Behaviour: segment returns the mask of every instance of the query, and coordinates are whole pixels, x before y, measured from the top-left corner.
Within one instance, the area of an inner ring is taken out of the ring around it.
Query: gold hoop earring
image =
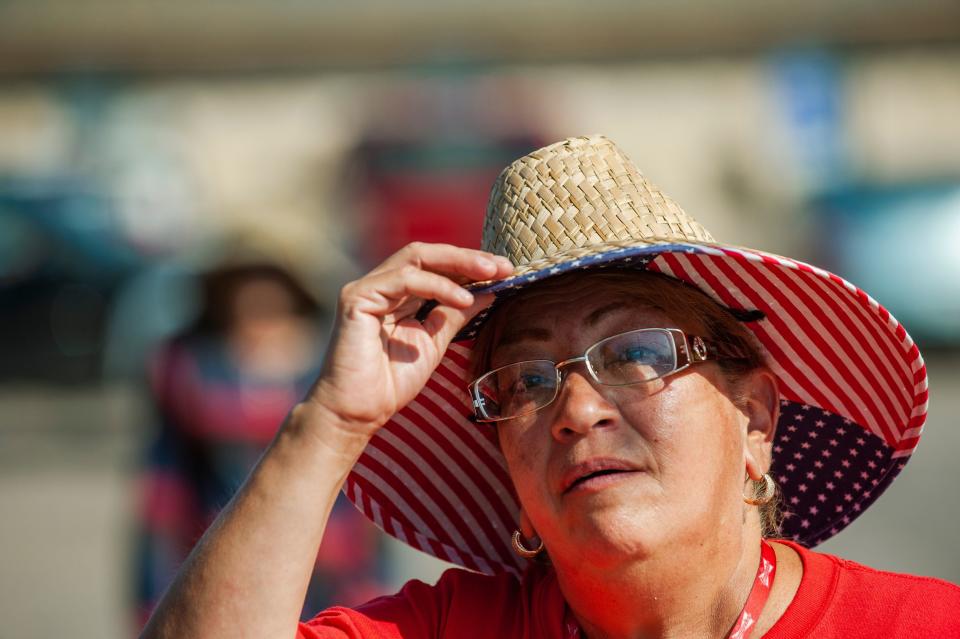
[[[533,549],[526,548],[523,544],[521,532],[519,530],[515,530],[512,536],[512,545],[515,552],[520,556],[529,559],[536,557],[544,548],[543,541],[539,540],[539,545]]]
[[[746,504],[759,506],[769,503],[774,497],[776,490],[776,485],[769,473],[765,473],[760,481],[751,480],[753,487],[753,497],[748,497],[744,496],[743,500]],[[763,484],[762,491],[758,496],[757,494],[761,483]]]

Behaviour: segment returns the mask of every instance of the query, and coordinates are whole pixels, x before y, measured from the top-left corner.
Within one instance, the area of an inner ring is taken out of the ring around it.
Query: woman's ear
[[[741,410],[747,420],[745,446],[746,470],[751,479],[759,481],[770,466],[772,457],[772,445],[779,416],[780,395],[777,380],[774,374],[766,368],[756,370],[744,381],[741,389],[743,398]]]

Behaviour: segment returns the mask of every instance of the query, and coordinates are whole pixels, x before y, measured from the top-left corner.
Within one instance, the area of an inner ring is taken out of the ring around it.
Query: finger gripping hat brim
[[[772,474],[781,488],[785,513],[783,536],[815,546],[844,528],[878,497],[901,470],[919,441],[927,409],[927,377],[921,354],[902,326],[870,296],[840,277],[797,260],[715,242],[708,232],[648,181],[608,139],[593,137],[566,140],[519,159],[502,173],[494,186],[484,231],[484,247],[510,258],[518,267],[513,278],[474,287],[496,293],[496,302],[458,335],[419,396],[390,420],[373,439],[348,478],[344,491],[369,518],[388,533],[436,557],[482,572],[519,571],[523,566],[509,545],[519,508],[491,427],[473,423],[467,388],[471,345],[479,327],[499,304],[537,282],[575,270],[628,268],[664,274],[695,286],[726,308],[757,312],[762,319],[746,323],[761,344],[781,389],[781,412],[773,448]]]

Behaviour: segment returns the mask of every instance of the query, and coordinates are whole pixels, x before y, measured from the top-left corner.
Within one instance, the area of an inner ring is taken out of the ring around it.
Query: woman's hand
[[[347,430],[365,441],[394,414],[417,395],[439,363],[451,339],[475,314],[490,303],[492,295],[473,295],[461,286],[469,282],[504,278],[512,273],[514,267],[506,258],[479,251],[442,244],[413,243],[405,247],[362,278],[346,285],[341,291],[333,334],[320,376],[304,403],[318,405],[335,418],[336,427]],[[422,304],[433,298],[439,303],[421,323],[415,317]]]

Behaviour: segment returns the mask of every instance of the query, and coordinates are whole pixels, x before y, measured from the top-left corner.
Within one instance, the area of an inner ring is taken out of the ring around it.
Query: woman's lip
[[[643,471],[631,470],[619,470],[621,471],[612,472],[593,476],[576,482],[567,489],[564,494],[567,495],[582,493],[598,492],[615,484],[636,475]]]
[[[561,483],[561,493],[565,494],[575,487],[592,480],[607,476],[613,476],[627,472],[634,472],[640,470],[635,465],[623,460],[612,458],[602,458],[598,457],[571,465],[564,474]],[[582,478],[605,471],[610,471],[587,480]]]

